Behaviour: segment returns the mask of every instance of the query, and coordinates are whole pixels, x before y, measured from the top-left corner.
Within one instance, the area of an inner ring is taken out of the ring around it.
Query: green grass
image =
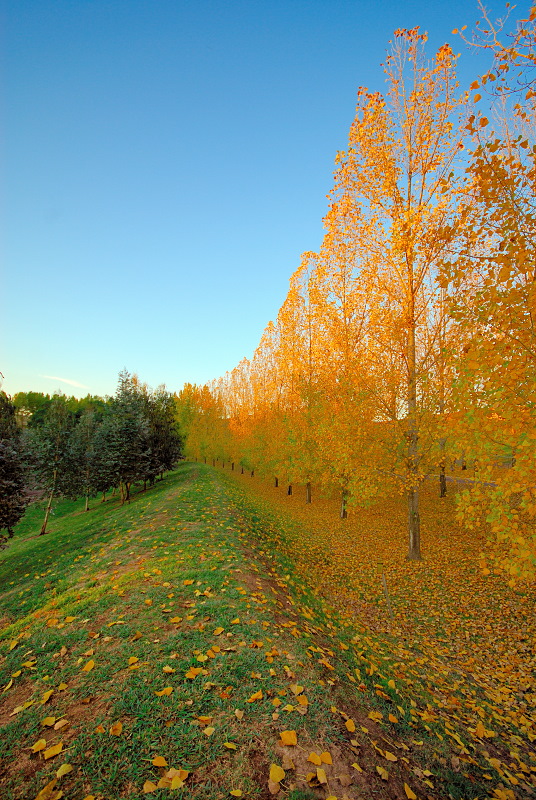
[[[407,782],[420,797],[485,798],[488,792],[479,777],[468,778],[450,768],[451,751],[409,713],[410,702],[388,687],[390,673],[366,675],[366,653],[351,641],[357,632],[293,573],[293,565],[278,549],[271,519],[222,474],[209,467],[185,463],[146,493],[137,494],[128,506],[111,499],[84,514],[82,503],[59,502],[46,536],[38,536],[42,510],[35,504],[18,527],[11,547],[0,555],[0,687],[7,687],[0,696],[0,797],[4,800],[33,800],[64,762],[73,767],[55,786],[72,800],[93,796],[105,800],[142,797],[146,781],[157,783],[166,770],[151,763],[159,755],[172,767],[189,771],[184,787],[171,791],[171,796],[216,800],[239,788],[247,798],[265,798],[270,764],[281,764],[284,753],[293,757],[296,769],[289,769],[278,796],[298,800],[328,796],[404,798],[403,784]],[[325,787],[304,779],[316,766],[306,760],[311,751],[332,753],[334,766],[324,765],[329,782]],[[281,730],[296,730],[299,747],[280,748],[278,741]],[[297,712],[296,684],[302,685],[309,704],[306,715]],[[385,720],[399,703],[404,711],[396,728]],[[41,724],[45,716],[68,722],[59,729]],[[62,742],[62,753],[44,760],[43,751]],[[419,775],[435,753],[434,775]],[[375,723],[367,718],[369,710],[380,710],[385,718]],[[34,754],[30,748],[41,738],[47,739],[45,750]],[[161,787],[147,796],[168,797],[170,789]],[[193,678],[185,676],[192,667],[208,671]],[[386,783],[376,771],[377,764],[390,772]],[[358,730],[349,733],[344,722],[353,718]],[[384,750],[398,754],[396,764],[385,759]],[[119,736],[109,732],[117,721],[123,726]],[[170,695],[156,696],[164,687],[173,687]],[[340,776],[350,776],[353,783],[346,788]],[[12,711],[29,700],[32,704],[12,715]],[[263,698],[247,702],[260,689]]]

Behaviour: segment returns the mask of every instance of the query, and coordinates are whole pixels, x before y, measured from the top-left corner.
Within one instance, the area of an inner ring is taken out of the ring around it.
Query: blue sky
[[[480,13],[470,0],[394,2],[355,0],[5,0],[0,4],[3,31],[2,290],[0,368],[7,393],[25,390],[112,394],[123,366],[153,386],[164,383],[174,391],[187,381],[200,383],[219,376],[253,352],[268,321],[275,318],[302,252],[319,248],[336,153],[345,147],[359,85],[384,90],[382,63],[393,30],[418,26],[429,32],[430,51],[448,40],[460,54],[461,83],[470,82],[484,62],[450,33],[465,24],[471,29]],[[504,3],[486,3],[495,17],[502,14]],[[514,14],[521,17],[527,6],[519,5]]]

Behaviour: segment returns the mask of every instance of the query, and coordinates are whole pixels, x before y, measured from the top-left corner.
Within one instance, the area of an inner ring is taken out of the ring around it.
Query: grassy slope
[[[307,536],[300,521],[277,521],[266,501],[235,480],[204,466],[184,464],[172,475],[122,509],[112,500],[84,515],[80,504],[64,503],[58,508],[48,536],[37,537],[41,510],[33,508],[18,528],[13,545],[0,556],[0,686],[7,687],[0,696],[0,798],[35,798],[64,762],[73,767],[52,789],[71,799],[140,797],[169,770],[151,763],[159,755],[173,768],[189,771],[182,789],[161,788],[146,796],[163,797],[222,798],[239,789],[248,798],[269,797],[268,780],[271,763],[286,767],[280,795],[295,800],[322,798],[406,797],[405,783],[420,798],[509,797],[510,785],[467,741],[467,755],[427,723],[425,699],[415,703],[396,676],[393,661],[378,654],[378,637],[362,622],[339,616],[304,576],[290,544]],[[321,763],[328,783],[308,756],[328,751],[334,764]],[[298,745],[285,747],[277,743],[283,730],[296,730]],[[395,650],[399,642],[385,630],[381,633],[382,647]],[[45,760],[46,749],[62,742],[62,752]],[[33,754],[31,747],[44,738],[44,749]],[[207,671],[194,677],[190,667]],[[515,797],[529,797],[524,788]]]

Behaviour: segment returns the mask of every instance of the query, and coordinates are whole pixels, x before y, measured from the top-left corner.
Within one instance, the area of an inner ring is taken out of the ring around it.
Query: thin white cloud
[[[80,388],[89,389],[89,387],[80,383],[77,381],[71,379],[67,379],[55,376],[41,375],[41,377],[65,383],[75,387]]]

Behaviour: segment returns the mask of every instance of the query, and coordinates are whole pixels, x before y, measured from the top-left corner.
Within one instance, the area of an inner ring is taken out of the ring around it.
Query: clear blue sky
[[[465,24],[471,29],[479,15],[476,0],[417,0],[413,2],[358,0],[6,0],[0,5],[3,21],[2,287],[0,368],[7,393],[25,390],[113,394],[119,370],[125,367],[153,386],[164,383],[173,391],[186,381],[201,382],[220,376],[253,352],[268,321],[275,318],[302,252],[320,247],[335,154],[345,147],[358,86],[384,90],[381,65],[393,30],[419,25],[430,34],[430,51],[448,40],[459,53],[461,82],[472,80],[480,63],[450,31]],[[505,6],[495,0],[486,4],[498,17]],[[521,16],[529,4],[520,4],[513,14]]]

